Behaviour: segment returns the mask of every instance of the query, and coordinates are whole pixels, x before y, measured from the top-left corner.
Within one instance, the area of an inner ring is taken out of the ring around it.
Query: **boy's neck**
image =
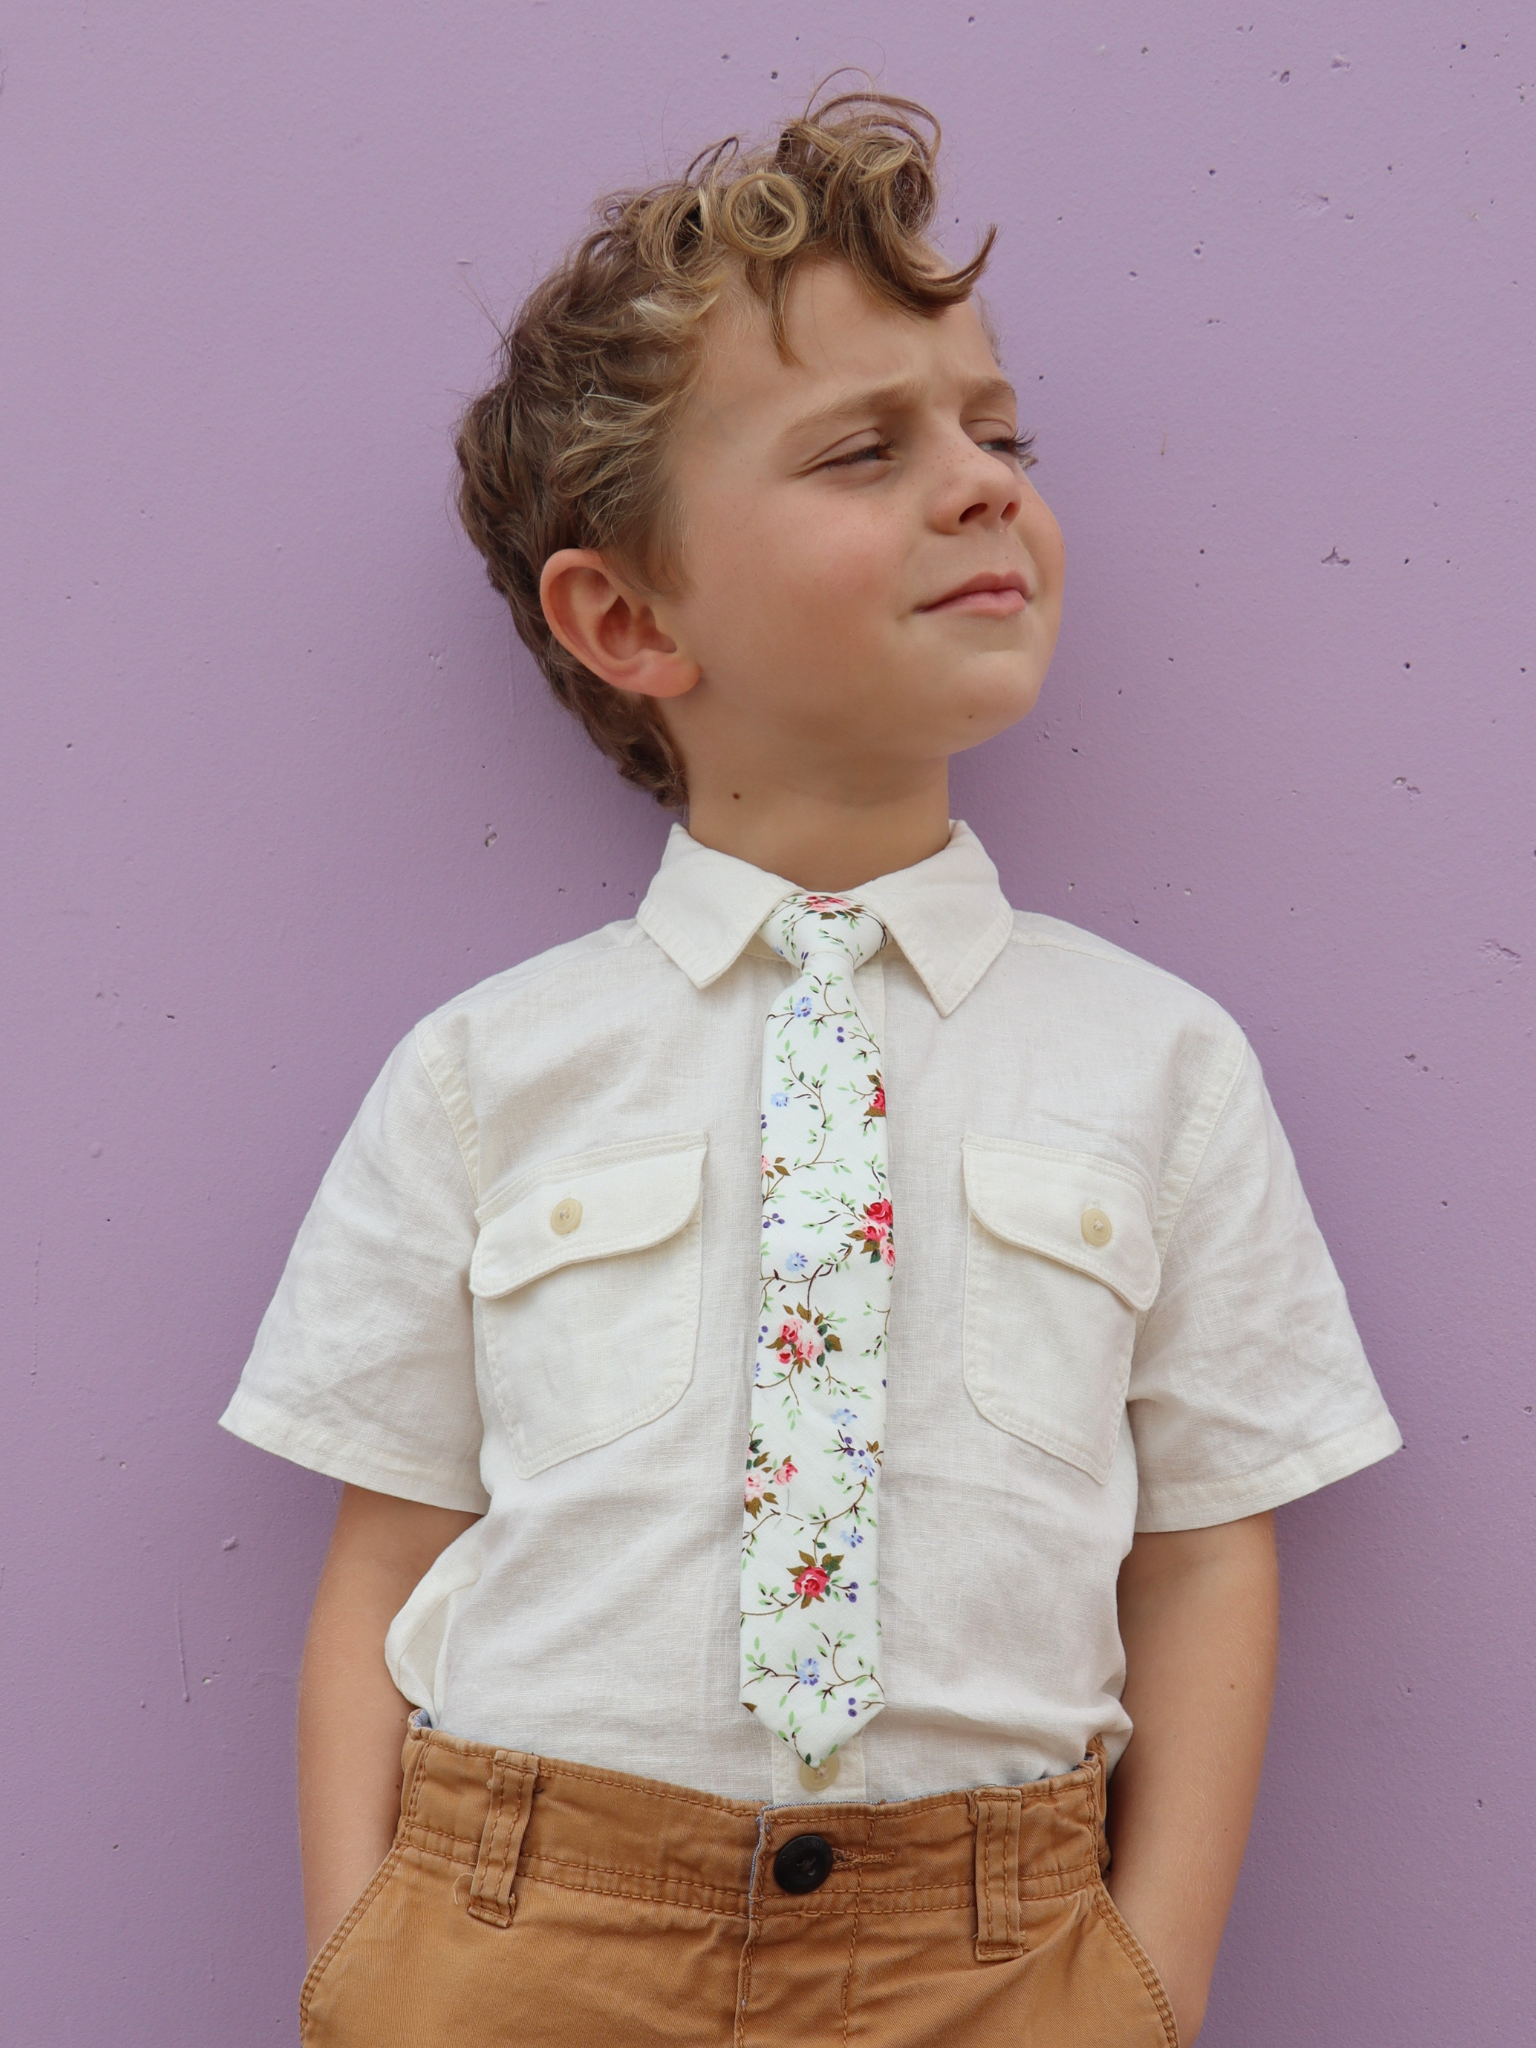
[[[947,763],[940,763],[935,774],[914,787],[864,798],[835,797],[794,790],[714,787],[692,790],[687,820],[688,833],[701,844],[781,876],[805,891],[834,894],[850,893],[879,876],[910,867],[944,849],[950,834]]]

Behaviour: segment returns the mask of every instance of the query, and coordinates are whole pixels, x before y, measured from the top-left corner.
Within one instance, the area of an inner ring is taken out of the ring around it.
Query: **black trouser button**
[[[832,1847],[823,1837],[815,1834],[804,1834],[788,1840],[777,1852],[773,1866],[774,1879],[781,1889],[792,1894],[805,1894],[815,1890],[825,1883],[833,1868],[834,1858]]]

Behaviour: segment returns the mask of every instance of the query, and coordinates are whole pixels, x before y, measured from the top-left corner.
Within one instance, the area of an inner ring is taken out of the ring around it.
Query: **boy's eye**
[[[988,438],[977,444],[1004,458],[1016,461],[1023,470],[1033,467],[1038,458],[1034,455],[1035,437],[1031,431],[1021,434]]]
[[[991,436],[978,441],[977,445],[1003,458],[1017,462],[1021,468],[1027,470],[1037,461],[1034,452],[1035,438],[1032,432],[1012,435]],[[886,461],[894,454],[894,444],[889,441],[881,441],[860,447],[829,459],[822,464],[822,468],[847,468]]]
[[[822,467],[848,467],[874,460],[885,459],[891,452],[891,443],[880,442],[862,447],[828,460]]]

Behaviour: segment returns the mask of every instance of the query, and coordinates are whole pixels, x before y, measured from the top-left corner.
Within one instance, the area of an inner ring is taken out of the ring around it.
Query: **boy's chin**
[[[949,694],[944,721],[950,735],[952,752],[964,751],[981,744],[1016,725],[1032,711],[1038,699],[1043,678],[1031,672],[989,677],[982,682],[969,677]]]

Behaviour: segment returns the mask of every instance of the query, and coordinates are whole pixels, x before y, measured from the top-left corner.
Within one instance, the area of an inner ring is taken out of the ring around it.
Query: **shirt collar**
[[[1001,892],[995,868],[969,826],[957,821],[943,850],[916,865],[876,879],[849,894],[881,918],[942,1016],[948,1016],[973,988],[1001,950],[1013,927],[1013,912]],[[794,884],[742,860],[702,846],[678,823],[671,830],[660,866],[636,915],[640,926],[701,990],[714,982],[738,959],[771,911],[797,888]]]

